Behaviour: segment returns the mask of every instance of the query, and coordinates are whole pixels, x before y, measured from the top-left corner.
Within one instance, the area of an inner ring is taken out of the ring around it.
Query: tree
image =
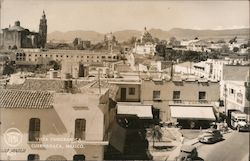
[[[163,44],[157,44],[155,48],[157,53],[159,56],[163,56],[164,57],[165,56],[166,46]]]
[[[73,41],[74,48],[75,47],[79,44],[78,43],[79,39],[77,38],[76,37]]]
[[[163,136],[163,133],[159,125],[155,125],[157,126],[153,126],[151,130],[151,136],[153,140],[153,147],[155,147],[155,140],[161,141]]]
[[[170,40],[169,45],[174,45],[174,44],[176,40],[176,38],[175,37],[171,37],[169,40],[169,42]]]
[[[225,43],[225,40],[223,39],[221,39],[216,42],[218,43]]]
[[[142,43],[153,42],[154,42],[152,35],[148,32],[145,32],[142,38]]]
[[[221,52],[226,53],[228,53],[230,50],[228,46],[229,45],[223,45],[221,48]]]
[[[235,37],[230,40],[229,41],[230,44],[236,43],[237,41],[237,36]]]
[[[137,38],[134,36],[132,36],[128,41],[129,46],[130,45],[134,45],[136,42]]]
[[[239,48],[238,47],[234,47],[233,50],[233,52],[238,52],[239,50]]]
[[[160,42],[159,38],[154,37],[156,38],[154,38],[154,43],[159,44]]]
[[[169,45],[175,46],[180,45],[180,42],[178,41],[177,40],[175,37],[171,37],[170,40]]]
[[[48,65],[52,67],[54,70],[59,70],[61,68],[61,64],[59,62],[52,60],[50,61],[49,61]]]

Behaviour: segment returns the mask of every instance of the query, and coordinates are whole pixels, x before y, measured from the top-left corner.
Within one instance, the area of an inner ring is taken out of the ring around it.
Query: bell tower
[[[43,13],[41,20],[40,18],[39,33],[39,34],[41,38],[41,47],[44,48],[47,41],[47,21],[46,16],[44,10]]]

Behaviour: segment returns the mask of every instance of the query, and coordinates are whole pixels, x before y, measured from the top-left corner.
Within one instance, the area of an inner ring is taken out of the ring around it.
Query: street
[[[204,144],[198,143],[198,148],[197,146],[198,152],[200,157],[206,161],[248,161],[249,153],[249,133],[240,133],[235,131],[231,134],[225,134],[229,136],[225,136],[225,140],[214,144]]]

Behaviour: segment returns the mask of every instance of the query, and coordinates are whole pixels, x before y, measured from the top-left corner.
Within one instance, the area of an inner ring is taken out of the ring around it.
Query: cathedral
[[[5,49],[11,49],[30,48],[45,48],[45,45],[47,41],[47,21],[46,16],[44,10],[43,12],[41,20],[40,18],[39,32],[32,32],[27,29],[23,28],[20,24],[20,21],[16,21],[13,26],[9,26],[8,28],[2,29],[1,42],[0,46]]]

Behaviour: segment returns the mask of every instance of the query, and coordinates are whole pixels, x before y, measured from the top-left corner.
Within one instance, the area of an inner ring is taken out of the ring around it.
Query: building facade
[[[221,82],[221,88],[220,86],[221,94],[221,100],[224,100],[224,104],[226,112],[231,109],[235,109],[250,114],[249,95],[249,89],[250,83],[249,85],[250,78],[249,74],[250,70],[248,69],[250,69],[249,65],[247,66],[239,66],[225,65],[223,69],[223,78]]]
[[[21,50],[18,50],[14,52],[12,58],[14,62],[15,60],[17,64],[43,64],[47,63],[52,60],[59,62],[65,61],[66,62],[80,62],[88,64],[102,64],[105,62],[115,62],[119,60],[120,58],[119,54],[117,53],[96,52],[90,51],[70,50],[55,50],[41,51],[38,49],[25,49]]]
[[[186,107],[185,110],[187,111],[193,107],[208,107],[215,108],[220,96],[219,83],[205,80],[174,80],[176,79],[171,80],[157,79],[158,80],[150,79],[143,79],[141,87],[141,102],[146,105],[151,105],[155,108],[159,110],[159,118],[163,121],[170,121],[174,118],[171,114],[171,107],[175,107],[179,106]],[[193,109],[195,113],[195,110]]]
[[[79,93],[63,93],[42,91],[18,90],[1,90],[0,94],[1,98],[0,108],[1,120],[1,152],[0,159],[3,160],[73,160],[103,160],[105,148],[108,142],[107,132],[110,124],[109,109],[109,89],[102,89],[100,94],[98,90],[93,88],[88,91],[85,90]],[[13,136],[11,132],[13,132],[17,135]]]

